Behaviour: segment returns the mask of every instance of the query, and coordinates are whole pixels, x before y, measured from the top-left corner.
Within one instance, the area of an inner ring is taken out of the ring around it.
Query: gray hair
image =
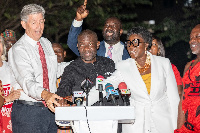
[[[1,39],[0,43],[2,43],[3,47],[3,55],[2,53],[1,58],[4,62],[6,59],[6,49],[5,42],[2,36],[0,36],[0,41]]]
[[[35,4],[27,4],[29,5],[25,5],[22,10],[20,15],[21,19],[21,21],[23,21],[27,22],[28,18],[28,15],[42,13],[44,19],[45,13],[45,11],[43,7],[39,5]]]

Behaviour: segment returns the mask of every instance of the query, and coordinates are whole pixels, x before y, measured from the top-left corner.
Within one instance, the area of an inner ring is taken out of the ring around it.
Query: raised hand
[[[86,10],[87,0],[84,0],[84,4],[77,8],[76,17],[74,18],[78,21],[81,21],[88,16],[89,12],[89,10]]]

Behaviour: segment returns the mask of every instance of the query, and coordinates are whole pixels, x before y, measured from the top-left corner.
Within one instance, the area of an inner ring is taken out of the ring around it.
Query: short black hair
[[[146,28],[139,26],[138,27],[134,27],[129,30],[127,34],[127,40],[131,35],[136,34],[140,36],[144,39],[145,43],[148,43],[149,44],[148,48],[150,48],[152,45],[152,35]]]
[[[82,36],[86,36],[90,35],[94,37],[92,38],[96,40],[94,41],[98,41],[98,39],[97,35],[94,31],[87,29],[85,30],[83,30],[78,36],[78,40],[79,42],[79,38]]]

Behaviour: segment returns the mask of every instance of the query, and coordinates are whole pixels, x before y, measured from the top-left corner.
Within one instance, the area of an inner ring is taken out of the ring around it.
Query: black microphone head
[[[86,91],[87,95],[92,87],[93,82],[88,78],[87,78],[81,83],[81,87],[84,91],[85,93]]]

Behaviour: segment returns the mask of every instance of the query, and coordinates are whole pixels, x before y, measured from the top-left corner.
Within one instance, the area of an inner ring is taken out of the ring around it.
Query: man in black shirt
[[[96,56],[97,50],[100,44],[97,37],[96,33],[90,30],[86,30],[81,32],[81,33],[78,37],[78,42],[77,46],[80,54],[80,57],[79,57],[68,65],[65,69],[61,79],[61,82],[58,89],[57,94],[60,96],[64,97],[72,95],[74,91],[83,91],[81,88],[81,84],[87,77],[91,81],[91,85],[92,89],[90,90],[88,99],[89,105],[91,105],[98,101],[98,94],[99,94],[98,90],[95,89],[96,79],[98,75],[102,75],[105,79],[106,78],[112,74],[115,70],[115,66],[114,62],[110,59],[105,57]]]
[[[68,65],[65,69],[61,79],[61,82],[57,91],[57,94],[62,97],[70,96],[72,95],[74,91],[83,91],[81,88],[81,84],[87,77],[91,82],[91,86],[92,88],[89,93],[88,100],[88,106],[92,105],[97,106],[99,105],[99,91],[95,89],[96,80],[97,76],[101,75],[105,78],[109,77],[115,70],[115,66],[114,61],[108,58],[95,55],[97,54],[97,50],[99,47],[100,43],[98,40],[96,33],[90,30],[85,30],[80,33],[78,37],[78,42],[77,46],[80,54],[80,57],[79,57]],[[115,129],[117,129],[117,125],[116,121],[112,123],[107,124],[109,123],[103,122],[103,123],[110,128],[115,132]],[[111,103],[113,102],[108,102],[106,98],[104,97],[103,101],[103,105],[108,106],[115,106]],[[117,104],[119,105],[123,105],[123,103],[121,98],[120,95],[118,101],[117,99]],[[116,132],[121,133],[121,128],[120,128]],[[105,97],[105,91],[103,91],[104,95]],[[101,132],[105,132],[103,131],[98,131]],[[101,126],[103,126],[102,124],[101,122]]]

